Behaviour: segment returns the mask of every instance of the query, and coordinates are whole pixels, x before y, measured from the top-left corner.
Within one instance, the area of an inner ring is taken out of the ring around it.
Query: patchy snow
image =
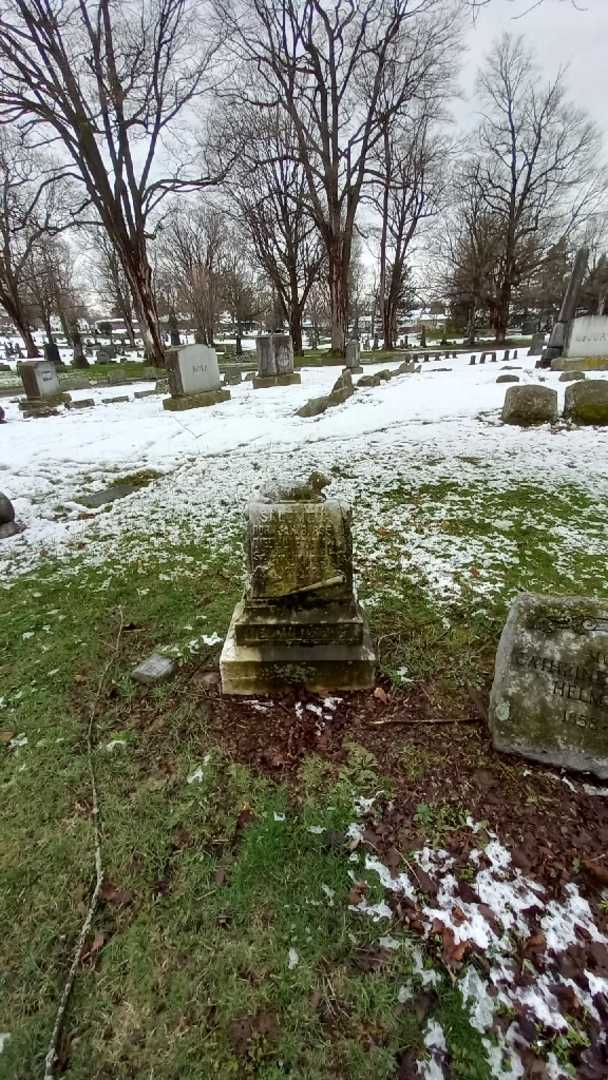
[[[28,527],[24,533],[2,543],[3,581],[34,568],[43,558],[75,554],[94,565],[107,565],[112,556],[136,561],[139,552],[128,547],[129,535],[147,535],[153,517],[156,548],[202,537],[211,528],[224,532],[239,524],[246,502],[255,489],[280,474],[288,481],[313,469],[338,470],[332,491],[355,503],[354,532],[358,569],[366,575],[390,557],[402,571],[423,576],[429,588],[445,603],[459,594],[463,579],[483,597],[496,589],[496,579],[519,555],[506,530],[517,518],[516,510],[496,515],[490,538],[451,535],[444,527],[460,504],[457,484],[439,499],[406,506],[391,499],[394,489],[439,483],[476,484],[499,492],[538,475],[547,490],[574,482],[604,498],[608,493],[608,432],[597,429],[522,429],[503,426],[498,418],[506,387],[495,383],[501,363],[470,367],[467,354],[449,362],[452,372],[438,372],[436,362],[424,364],[420,375],[403,375],[378,387],[361,389],[348,402],[314,419],[294,415],[303,401],[327,392],[337,377],[338,367],[302,369],[302,385],[254,391],[248,382],[232,388],[232,400],[212,407],[173,414],[162,409],[162,394],[116,405],[100,405],[109,388],[75,391],[73,397],[95,397],[96,408],[25,421],[14,403],[4,401],[7,417],[0,453],[2,489],[14,502],[18,519]],[[89,510],[78,500],[132,471],[155,469],[161,478],[108,507]],[[602,528],[582,529],[576,520],[560,525],[559,566],[565,565],[582,534],[589,554],[603,552]],[[544,379],[564,397],[557,373],[536,373],[533,359],[520,358],[522,381]],[[366,373],[396,364],[386,363],[366,367]],[[151,386],[144,383],[129,387],[129,392]]]
[[[419,1064],[419,1071],[424,1080],[443,1080],[445,1072],[443,1067],[447,1052],[447,1044],[442,1027],[436,1020],[430,1019],[427,1023],[424,1039],[424,1045],[430,1055],[427,1060]]]
[[[300,958],[298,952],[294,947],[290,947],[288,954],[288,969],[293,970],[299,963]]]

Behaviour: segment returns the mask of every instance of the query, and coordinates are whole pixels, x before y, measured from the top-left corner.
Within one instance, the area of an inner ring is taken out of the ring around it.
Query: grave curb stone
[[[92,398],[73,400],[65,403],[65,408],[69,410],[77,410],[96,406],[96,401]]]
[[[262,376],[255,374],[252,379],[252,384],[254,389],[300,384],[301,382],[301,374],[298,372],[288,372],[271,376]]]
[[[494,680],[490,696],[489,725],[494,747],[499,751],[518,754],[535,761],[593,773],[601,779],[608,779],[608,602],[585,597],[566,597],[524,593],[513,599],[497,650]],[[597,723],[594,728],[588,721],[590,709],[598,710]],[[594,680],[593,675],[602,673],[603,678]],[[597,664],[598,649],[603,666]],[[597,701],[588,700],[593,693]],[[545,655],[537,656],[541,648]]]

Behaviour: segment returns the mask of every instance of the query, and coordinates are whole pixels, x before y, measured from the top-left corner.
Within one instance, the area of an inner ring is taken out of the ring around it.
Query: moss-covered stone
[[[547,387],[535,385],[511,386],[506,393],[502,413],[502,419],[504,423],[522,426],[529,426],[548,422],[552,423],[557,419],[558,405],[557,392]]]
[[[564,416],[578,424],[595,425],[608,425],[608,380],[592,380],[578,381],[566,389],[565,399]]]

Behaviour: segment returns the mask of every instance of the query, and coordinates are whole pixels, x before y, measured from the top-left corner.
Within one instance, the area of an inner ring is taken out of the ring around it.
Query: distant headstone
[[[242,380],[241,375],[240,369],[236,368],[231,368],[226,371],[224,375],[224,385],[240,385]]]
[[[552,423],[557,419],[558,405],[557,391],[547,387],[535,385],[526,385],[509,388],[506,393],[502,413],[502,419],[504,423],[522,426],[529,426],[548,422]]]
[[[170,339],[170,343],[171,347],[180,347],[180,338],[177,318],[175,313],[171,312],[168,318],[167,323]]]
[[[97,363],[104,363],[116,359],[117,355],[117,348],[112,344],[107,344],[99,347],[96,351],[95,358]]]
[[[522,594],[513,601],[497,652],[494,682],[491,693],[489,720],[494,746],[501,751],[519,754],[532,760],[576,770],[589,771],[602,779],[608,779],[608,602],[584,597],[560,597]]]
[[[578,381],[567,387],[565,394],[564,417],[579,424],[604,426],[608,424],[608,384],[606,380],[594,379],[590,380]]]
[[[510,350],[505,348],[503,356],[503,361],[508,361],[510,358]]]
[[[353,373],[359,373],[363,371],[363,368],[360,362],[360,346],[359,341],[352,339],[346,343],[345,356],[345,363],[347,368]]]
[[[258,369],[253,381],[253,388],[264,388],[301,383],[301,374],[294,371],[294,363],[293,346],[290,336],[286,334],[271,334],[269,335],[259,335],[256,339],[256,348]]]
[[[494,351],[490,353],[490,358],[491,362],[497,362],[497,355]]]
[[[529,356],[541,355],[543,353],[545,337],[544,333],[535,333],[533,336],[532,342],[528,352]]]
[[[47,360],[30,360],[18,363],[17,371],[21,378],[26,395],[28,401],[20,403],[20,410],[26,408],[30,411],[39,407],[46,407],[70,401],[70,395],[62,392],[54,363]]]
[[[304,686],[310,690],[356,690],[373,686],[375,674],[375,658],[366,624],[353,591],[351,522],[351,509],[336,499],[325,500],[321,492],[327,481],[313,473],[308,483],[267,489],[254,498],[248,507],[247,582],[243,600],[236,606],[219,663],[224,694],[266,694],[292,686]]]
[[[476,364],[476,355],[472,355],[469,362],[469,366],[475,366]]]
[[[215,350],[205,345],[191,344],[167,351],[166,362],[171,396],[163,401],[164,410],[179,411],[213,405],[230,399],[230,391],[220,387],[220,374]]]
[[[497,384],[508,383],[519,383],[519,377],[513,375],[505,374],[497,377],[496,382]]]
[[[52,363],[62,365],[61,355],[57,344],[53,341],[47,341],[43,345],[45,360],[46,360]]]
[[[580,371],[563,371],[560,375],[558,381],[566,383],[570,382],[579,381],[585,380],[586,376],[584,372]]]

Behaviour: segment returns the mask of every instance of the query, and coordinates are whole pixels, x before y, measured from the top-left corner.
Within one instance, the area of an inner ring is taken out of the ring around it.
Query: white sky
[[[604,133],[608,147],[608,0],[546,0],[539,6],[529,11],[535,0],[490,0],[489,4],[479,12],[467,35],[468,50],[465,55],[459,82],[466,100],[456,104],[453,110],[460,124],[465,125],[475,105],[473,95],[476,71],[495,38],[506,30],[522,34],[538,58],[539,75],[553,76],[559,64],[569,64],[567,77],[569,96],[577,105],[586,109]]]

